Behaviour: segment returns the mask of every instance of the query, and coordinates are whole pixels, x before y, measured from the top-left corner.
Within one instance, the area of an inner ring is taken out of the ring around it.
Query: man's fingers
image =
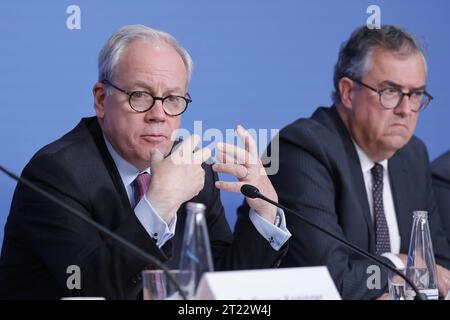
[[[245,166],[241,165],[229,164],[213,164],[213,169],[215,172],[222,173],[230,174],[238,179],[244,179],[248,174],[248,170]]]
[[[240,193],[240,190],[242,186],[244,183],[240,182],[236,182],[220,181],[216,181],[215,184],[216,188],[217,188],[224,191],[231,192],[235,192]]]
[[[201,139],[199,135],[194,134],[189,137],[189,138],[182,142],[182,143],[179,150],[178,149],[178,153],[181,157],[185,157],[189,158],[193,155],[192,154],[196,148]]]
[[[150,155],[151,165],[152,167],[157,163],[163,160],[164,158],[163,154],[156,148],[155,147],[152,151],[151,149]]]
[[[243,127],[241,125],[237,125],[236,130],[236,131],[238,135],[244,143],[245,147],[245,150],[251,154],[252,156],[257,157],[258,155],[257,145],[256,144],[249,132]]]
[[[249,164],[257,164],[256,158],[251,155],[250,153],[243,149],[233,145],[224,143],[218,143],[217,145],[217,149],[221,152],[235,159],[234,163]]]
[[[192,154],[201,139],[199,135],[193,134],[183,141],[180,146],[176,151],[180,156],[184,156]]]
[[[217,155],[217,160],[221,162],[221,163],[236,164],[242,164],[244,163],[239,163],[234,157],[227,154],[223,152],[219,151]]]
[[[192,160],[193,160],[193,164],[201,164],[206,161],[211,157],[211,151],[209,148],[205,147],[194,152]]]
[[[181,159],[185,158],[189,160],[188,161],[193,157],[193,152],[200,141],[201,139],[199,135],[193,134],[186,139],[177,146],[171,156],[174,161],[178,163],[184,161]]]

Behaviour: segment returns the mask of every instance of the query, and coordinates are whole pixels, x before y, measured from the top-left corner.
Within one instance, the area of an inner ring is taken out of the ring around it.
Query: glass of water
[[[388,270],[388,278],[389,296],[389,300],[406,300],[406,291],[405,280],[400,276],[392,270]],[[401,269],[396,269],[399,271],[403,274],[405,274],[405,269],[403,268]]]
[[[181,300],[182,297],[174,283],[168,279],[167,274],[162,270],[145,270],[142,272],[143,290],[143,296],[144,300]],[[184,292],[188,299],[192,299],[194,294],[194,275],[192,271],[176,270],[169,270],[169,272]]]

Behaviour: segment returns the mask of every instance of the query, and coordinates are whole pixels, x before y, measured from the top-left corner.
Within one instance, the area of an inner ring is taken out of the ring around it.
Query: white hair
[[[159,30],[153,29],[143,25],[129,25],[123,27],[111,36],[101,50],[98,59],[98,81],[106,80],[111,81],[120,58],[127,46],[136,40],[143,40],[151,42],[163,42],[173,47],[179,54],[182,59],[187,71],[187,80],[190,81],[193,69],[193,62],[191,57],[187,51],[180,45],[174,37],[167,33]]]

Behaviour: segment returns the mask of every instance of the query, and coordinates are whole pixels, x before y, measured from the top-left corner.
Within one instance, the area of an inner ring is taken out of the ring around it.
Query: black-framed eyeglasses
[[[399,88],[393,87],[388,87],[381,89],[377,89],[370,86],[356,79],[349,77],[348,78],[362,86],[363,86],[375,92],[379,95],[379,99],[381,106],[387,109],[394,109],[398,107],[401,103],[405,95],[409,97],[409,105],[412,111],[415,112],[423,111],[428,105],[433,98],[429,93],[424,90],[418,90],[405,93]]]
[[[164,97],[156,97],[148,92],[144,91],[137,91],[129,92],[116,86],[106,79],[101,81],[103,83],[110,86],[123,93],[129,96],[129,104],[132,109],[138,113],[142,113],[146,112],[152,108],[157,100],[160,100],[162,104],[164,112],[169,116],[178,116],[185,112],[187,108],[188,104],[193,102],[188,92],[186,97],[175,95],[171,95]]]

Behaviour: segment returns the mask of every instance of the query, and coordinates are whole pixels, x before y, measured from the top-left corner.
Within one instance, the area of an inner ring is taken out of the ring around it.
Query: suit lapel
[[[114,186],[120,198],[123,208],[127,210],[130,214],[134,214],[134,210],[131,206],[128,196],[117,168],[110,154],[107,149],[103,136],[101,129],[95,117],[88,125],[89,130],[94,140],[101,155],[106,168],[112,180]]]
[[[332,109],[332,119],[339,134],[340,138],[344,145],[346,158],[349,167],[350,187],[354,189],[352,190],[358,200],[359,206],[354,208],[358,211],[360,211],[366,221],[370,239],[370,250],[374,249],[375,239],[374,228],[370,211],[364,179],[359,158],[351,137],[339,116],[334,106]]]
[[[361,165],[355,147],[350,140],[350,145],[346,146],[346,150],[349,155],[349,163],[351,174],[352,186],[355,186],[354,191],[356,194],[364,217],[368,226],[369,234],[372,241],[371,242],[373,245],[375,243],[375,239],[374,228],[368,201],[366,188],[364,178],[362,172]]]

